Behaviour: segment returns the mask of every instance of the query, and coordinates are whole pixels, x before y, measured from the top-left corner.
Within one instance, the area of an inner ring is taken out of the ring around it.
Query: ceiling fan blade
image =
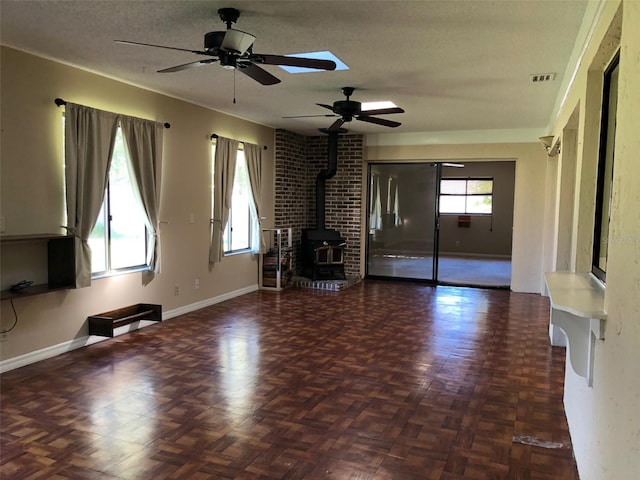
[[[211,54],[205,51],[186,49],[174,47],[152,44],[138,42],[123,40],[114,40],[114,42],[126,45],[142,46],[146,46],[174,50],[188,52],[196,54],[203,55],[211,56]]]
[[[357,116],[357,120],[380,125],[394,128],[400,126],[402,123],[384,119],[367,116]]]
[[[288,56],[265,54],[253,54],[249,56],[251,61],[258,63],[269,65],[280,65],[315,69],[326,70],[335,70],[336,66],[335,62],[329,60],[313,59],[309,58]]]
[[[340,118],[334,122],[327,130],[330,131],[332,131],[340,129],[345,122],[346,121],[342,118]]]
[[[364,115],[368,116],[372,115],[391,114],[402,113],[406,112],[402,108],[398,107],[395,107],[391,108],[387,108],[371,110],[363,110],[360,115]]]
[[[281,82],[279,79],[260,67],[251,63],[238,63],[237,68],[240,72],[244,74],[263,85],[273,85]]]
[[[324,104],[316,103],[316,105],[317,105],[330,110],[333,112],[334,111],[332,106]]]
[[[286,116],[282,117],[283,119],[302,118],[324,117],[336,117],[339,115],[331,114],[327,114],[321,115],[323,114],[319,115],[306,115],[290,116]]]
[[[194,67],[208,64],[213,63],[218,61],[218,59],[215,59],[206,59],[198,61],[188,63],[156,71],[159,73],[170,73],[179,71]]]

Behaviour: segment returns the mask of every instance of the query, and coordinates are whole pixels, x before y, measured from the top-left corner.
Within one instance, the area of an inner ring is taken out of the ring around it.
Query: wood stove
[[[307,229],[302,229],[302,260],[303,268],[302,275],[310,278],[314,281],[320,279],[346,279],[344,268],[344,261],[346,242],[340,235],[338,231],[330,229],[319,230]]]

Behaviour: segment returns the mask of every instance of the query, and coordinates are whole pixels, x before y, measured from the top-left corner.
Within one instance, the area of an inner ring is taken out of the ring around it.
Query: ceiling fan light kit
[[[220,46],[222,50],[233,53],[237,55],[244,55],[251,46],[255,40],[255,36],[238,30],[230,29],[226,31],[226,33]]]

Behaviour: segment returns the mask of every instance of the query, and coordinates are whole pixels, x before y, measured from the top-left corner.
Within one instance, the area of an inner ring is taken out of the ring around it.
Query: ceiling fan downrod
[[[226,23],[227,29],[231,29],[233,23],[236,23],[240,15],[240,11],[234,8],[222,8],[217,11],[221,20]]]
[[[350,96],[352,95],[355,90],[355,88],[353,87],[342,87],[343,94],[346,96],[346,100],[349,101]]]

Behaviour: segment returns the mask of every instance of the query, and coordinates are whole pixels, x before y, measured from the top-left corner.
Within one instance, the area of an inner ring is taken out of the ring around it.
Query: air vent
[[[532,74],[528,77],[532,83],[539,83],[553,81],[555,78],[556,74],[554,73],[542,73],[540,74]]]

